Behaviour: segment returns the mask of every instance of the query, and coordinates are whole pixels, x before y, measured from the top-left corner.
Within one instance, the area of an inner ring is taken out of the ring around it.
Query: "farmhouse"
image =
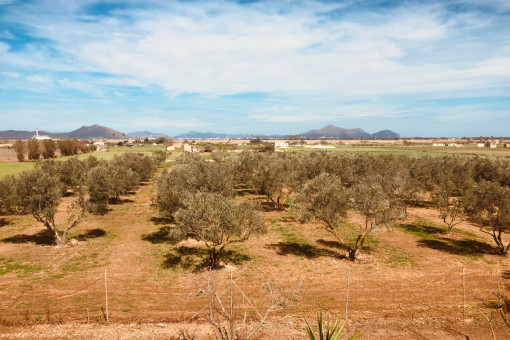
[[[94,142],[93,145],[96,146],[96,151],[107,151],[107,147],[106,143],[101,141],[96,141],[98,142]]]
[[[275,141],[275,148],[288,148],[288,142],[284,141]]]
[[[190,146],[192,145],[185,143],[187,144],[183,144],[183,151],[186,152],[199,152],[199,148],[195,146]]]

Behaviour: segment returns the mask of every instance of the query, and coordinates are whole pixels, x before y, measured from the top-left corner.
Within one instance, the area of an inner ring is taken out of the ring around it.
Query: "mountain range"
[[[41,130],[39,132],[39,136],[48,136],[54,139],[125,139],[127,134],[96,124],[89,126],[83,126],[70,132],[58,133],[53,133]],[[0,131],[0,139],[7,140],[18,140],[31,139],[36,133],[36,131],[24,131],[8,130],[6,131]]]
[[[138,131],[134,132],[131,132],[127,134],[129,137],[133,138],[137,138],[144,139],[150,137],[156,138],[159,137],[163,137],[168,138],[169,136],[163,133],[160,133],[148,131]]]
[[[58,133],[54,133],[43,131],[39,131],[39,136],[46,135],[54,139],[123,139],[127,138],[168,137],[167,135],[148,131],[139,131],[126,134],[97,124],[89,126],[83,126],[71,132]],[[346,129],[330,125],[328,125],[318,130],[312,130],[298,134],[299,137],[312,139],[329,138],[351,138],[355,139],[360,138],[400,138],[400,135],[390,130],[384,130],[370,134],[359,128],[351,129]],[[256,135],[246,134],[227,134],[191,131],[187,133],[175,136],[177,138],[187,138],[208,139],[217,138],[221,139],[232,138],[241,138],[245,139],[252,138]],[[8,130],[6,131],[0,131],[0,139],[5,140],[30,139],[37,133],[34,131],[22,131]],[[257,135],[262,138],[288,138],[288,135]]]
[[[312,130],[299,134],[300,137],[308,138],[312,139],[323,138],[351,138],[355,139],[360,138],[400,138],[399,134],[390,130],[382,130],[373,134],[370,134],[359,128],[351,129],[346,129],[334,126],[335,125],[328,125],[318,130]]]
[[[312,130],[298,134],[299,137],[307,138],[311,139],[332,138],[358,139],[361,138],[386,138],[393,139],[400,138],[399,134],[390,130],[382,130],[373,134],[370,134],[359,128],[351,129],[346,129],[334,126],[335,125],[328,125],[318,130]],[[203,132],[192,131],[174,137],[179,138],[187,138],[208,139],[217,138],[221,139],[230,138],[239,138],[244,139],[253,138],[255,135],[245,134],[222,134],[210,132]],[[273,138],[277,139],[280,138],[284,139],[288,138],[288,135],[256,135],[263,138]]]

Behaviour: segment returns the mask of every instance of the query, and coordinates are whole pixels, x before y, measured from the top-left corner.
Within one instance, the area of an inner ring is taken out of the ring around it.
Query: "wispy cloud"
[[[510,47],[508,19],[509,2],[502,0],[405,1],[386,7],[370,2],[347,1],[341,2],[306,1],[298,4],[288,1],[262,1],[245,4],[229,1],[159,1],[108,3],[104,6],[93,0],[68,0],[57,6],[51,0],[42,0],[34,3],[22,2],[3,7],[1,14],[0,40],[0,72],[15,73],[30,82],[40,84],[34,91],[76,91],[85,99],[103,99],[124,107],[126,101],[134,102],[133,112],[144,106],[150,93],[161,105],[159,113],[145,112],[150,119],[125,121],[124,126],[140,124],[147,127],[195,127],[210,121],[208,115],[215,114],[226,105],[220,100],[209,100],[226,95],[257,92],[271,94],[271,98],[262,102],[255,99],[237,101],[238,109],[229,112],[250,122],[282,123],[327,122],[332,120],[376,118],[391,119],[413,111],[411,98],[460,98],[493,94],[504,95],[510,81]],[[197,94],[203,102],[213,102],[221,106],[196,110],[191,99],[184,109],[167,110],[169,102],[182,104],[179,95]],[[195,120],[170,121],[179,110]],[[19,80],[11,79],[12,84],[0,86],[4,89],[23,87]],[[22,36],[10,27],[24,27]],[[352,105],[353,100],[369,103]],[[300,98],[310,99],[310,103],[303,103]],[[11,1],[0,0],[0,5]]]

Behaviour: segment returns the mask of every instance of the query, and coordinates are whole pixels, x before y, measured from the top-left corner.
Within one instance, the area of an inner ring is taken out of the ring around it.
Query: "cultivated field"
[[[150,203],[156,192],[155,180],[150,180],[112,204],[107,215],[89,215],[70,232],[71,242],[66,246],[53,246],[42,225],[29,215],[12,215],[0,217],[0,333],[11,338],[179,338],[185,331],[199,339],[215,337],[207,309],[208,299],[199,292],[214,283],[224,303],[230,306],[231,288],[239,325],[255,326],[270,304],[270,286],[275,300],[267,320],[255,335],[262,339],[306,339],[304,316],[314,324],[317,311],[323,309],[325,317],[347,317],[348,324],[343,338],[361,332],[363,339],[496,339],[510,338],[510,327],[503,321],[508,310],[501,308],[501,301],[509,305],[510,265],[508,258],[498,255],[490,237],[470,222],[461,222],[449,236],[436,210],[427,199],[408,210],[409,216],[369,238],[355,262],[345,259],[346,248],[330,235],[319,222],[300,223],[298,211],[290,207],[277,211],[266,204],[264,197],[238,189],[238,193],[262,203],[268,233],[228,247],[220,269],[209,271],[202,266],[208,255],[203,244],[189,239],[173,245],[168,234],[173,222],[161,217]],[[509,157],[510,152],[505,150],[452,149],[393,146],[384,147],[348,146],[337,146],[334,151],[400,154],[412,156],[453,154],[457,155],[492,154]],[[0,177],[31,168],[33,163],[1,162]],[[57,223],[65,223],[72,197],[64,197],[56,215]],[[95,154],[106,159],[123,152],[137,151],[135,147]],[[158,173],[166,170],[182,152],[170,155],[172,162],[161,163]],[[361,216],[350,210],[348,220],[352,223],[362,223]],[[105,320],[106,289],[108,293],[108,325]]]

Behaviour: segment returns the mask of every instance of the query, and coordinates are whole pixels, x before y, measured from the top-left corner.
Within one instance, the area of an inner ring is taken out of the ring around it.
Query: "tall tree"
[[[17,158],[19,162],[23,162],[25,158],[26,145],[24,141],[18,140],[13,143],[13,147],[16,153]]]
[[[56,142],[50,139],[45,139],[47,140],[43,140],[42,143],[43,148],[42,155],[44,159],[50,159],[55,157],[55,152],[57,148],[57,146]]]
[[[37,160],[39,159],[41,154],[40,149],[40,145],[38,140],[34,139],[30,139],[27,143],[28,149],[28,159],[31,160]]]

